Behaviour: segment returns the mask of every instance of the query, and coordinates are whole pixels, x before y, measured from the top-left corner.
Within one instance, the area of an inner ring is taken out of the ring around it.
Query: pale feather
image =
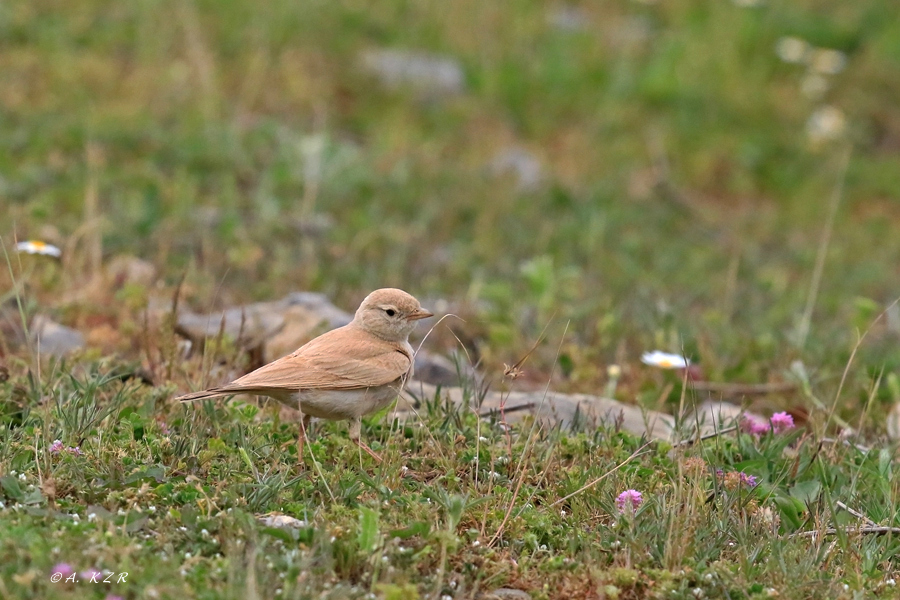
[[[374,291],[363,300],[351,324],[324,334],[306,344],[293,353],[264,366],[226,385],[182,396],[176,399],[184,402],[240,394],[251,394],[268,396],[313,416],[330,419],[355,419],[385,407],[396,397],[405,380],[412,376],[413,354],[408,338],[418,320],[432,316],[415,298],[401,290],[387,288]]]
[[[301,390],[351,390],[380,387],[396,382],[409,373],[412,365],[412,352],[409,344],[383,340],[351,324],[326,333],[314,339],[291,354],[266,365],[224,386],[183,396],[178,400],[186,401],[242,393],[269,395],[276,397]]]
[[[412,363],[412,357],[407,344],[385,341],[352,325],[348,325],[324,334],[306,344],[293,353],[258,369],[236,380],[232,385],[254,387],[261,385],[292,390],[303,389],[353,389],[375,387],[392,383],[407,373]]]

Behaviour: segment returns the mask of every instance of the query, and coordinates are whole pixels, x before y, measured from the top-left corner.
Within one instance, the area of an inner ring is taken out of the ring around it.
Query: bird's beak
[[[422,308],[419,308],[414,312],[410,314],[407,318],[409,321],[413,321],[428,318],[434,316],[432,313]]]

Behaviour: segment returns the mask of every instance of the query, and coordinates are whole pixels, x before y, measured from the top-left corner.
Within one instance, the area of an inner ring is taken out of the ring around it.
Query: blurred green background
[[[91,259],[93,230],[102,234],[102,256],[135,255],[155,263],[170,284],[186,274],[189,301],[197,306],[276,298],[297,289],[322,290],[349,310],[374,287],[399,286],[425,299],[447,298],[468,315],[465,325],[487,365],[516,361],[550,323],[547,349],[532,364],[546,371],[561,362],[561,386],[595,390],[611,362],[635,362],[641,351],[657,347],[699,358],[707,378],[742,382],[777,379],[799,358],[822,384],[833,390],[859,334],[900,292],[900,25],[894,0],[757,2],[750,0],[677,0],[562,3],[515,0],[508,2],[210,1],[54,2],[29,0],[0,3],[0,198],[4,240],[38,238],[66,247],[66,266],[76,272]],[[862,347],[852,390],[864,395],[871,376],[900,367],[900,316],[889,310]],[[838,211],[827,245],[821,242],[832,206]],[[824,248],[820,285],[814,276],[818,248]],[[879,397],[896,400],[885,386]]]

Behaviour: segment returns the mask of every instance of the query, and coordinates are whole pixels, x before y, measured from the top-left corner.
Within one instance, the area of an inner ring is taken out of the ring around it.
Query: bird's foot
[[[303,415],[300,425],[300,432],[298,436],[297,447],[297,459],[298,465],[302,470],[306,467],[303,459],[304,455],[304,447],[306,443],[308,430],[310,422],[310,415]]]
[[[305,440],[303,437],[299,437],[297,444],[297,466],[299,470],[304,470],[306,466],[304,460],[304,450]]]

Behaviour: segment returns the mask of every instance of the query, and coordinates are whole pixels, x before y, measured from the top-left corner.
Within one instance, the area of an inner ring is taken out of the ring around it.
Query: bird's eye
[[[396,314],[395,310],[391,309],[386,309],[386,311],[385,311],[387,315],[392,317]]]

